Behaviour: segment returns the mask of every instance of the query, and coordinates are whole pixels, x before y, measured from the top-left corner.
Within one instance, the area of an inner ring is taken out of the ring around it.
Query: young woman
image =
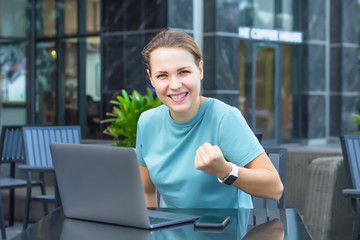
[[[136,148],[146,200],[148,207],[157,207],[157,189],[160,193],[162,201],[160,206],[164,207],[215,208],[252,208],[252,203],[250,195],[278,200],[282,196],[283,187],[279,175],[238,109],[230,106],[216,99],[200,96],[200,87],[203,76],[203,62],[198,48],[192,37],[183,32],[171,30],[164,30],[154,37],[143,50],[143,54],[147,67],[147,73],[157,95],[164,105],[147,111],[142,114],[138,122]]]

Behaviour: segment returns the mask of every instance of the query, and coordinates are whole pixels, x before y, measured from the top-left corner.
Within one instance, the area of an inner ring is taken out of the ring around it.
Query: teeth
[[[186,94],[185,92],[184,94],[178,95],[174,96],[176,95],[174,95],[169,96],[173,99],[178,99],[183,98]]]

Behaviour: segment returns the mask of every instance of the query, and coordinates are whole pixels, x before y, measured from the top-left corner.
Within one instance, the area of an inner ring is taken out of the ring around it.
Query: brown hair
[[[182,48],[186,50],[194,56],[195,62],[197,66],[202,59],[201,54],[195,42],[191,36],[184,32],[169,29],[165,29],[156,35],[145,47],[142,52],[145,62],[147,68],[150,72],[150,56],[151,52],[158,48],[164,47],[171,48]]]

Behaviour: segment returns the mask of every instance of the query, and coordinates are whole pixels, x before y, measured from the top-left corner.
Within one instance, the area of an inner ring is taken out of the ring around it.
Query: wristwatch
[[[229,162],[232,166],[232,170],[229,174],[228,176],[227,176],[223,179],[218,178],[218,181],[225,184],[230,185],[235,181],[237,180],[238,176],[238,166],[231,162]]]

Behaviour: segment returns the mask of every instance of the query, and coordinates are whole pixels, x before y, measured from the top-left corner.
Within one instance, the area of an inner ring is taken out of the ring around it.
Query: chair
[[[260,144],[262,141],[263,133],[261,132],[254,132],[254,134],[258,140]]]
[[[348,179],[350,183],[353,188],[351,189],[343,189],[342,193],[344,197],[350,198],[352,203],[354,216],[353,226],[352,239],[359,239],[360,235],[360,135],[355,134],[353,135],[344,135],[340,137],[341,145],[343,153],[344,159],[345,168],[347,173]]]
[[[285,148],[279,148],[267,147],[266,146],[265,151],[269,157],[280,176],[280,178],[283,184],[285,190],[286,176],[286,163],[287,149]],[[278,201],[256,197],[252,196],[254,208],[285,208],[285,191],[284,191],[279,201]]]
[[[28,225],[30,206],[31,200],[43,202],[44,203],[44,214],[47,215],[48,213],[47,203],[55,203],[56,208],[61,205],[55,177],[54,178],[54,187],[55,195],[46,195],[45,186],[44,172],[53,172],[54,170],[50,150],[50,142],[81,144],[81,133],[80,126],[34,126],[30,127],[23,127],[22,129],[24,144],[26,164],[19,166],[19,170],[26,171],[27,181],[28,185],[27,186],[26,202],[24,218],[23,229],[26,229]],[[36,172],[39,173],[40,181],[43,183],[42,188],[42,195],[36,196],[32,196],[31,191],[32,172]]]
[[[275,233],[275,231],[280,234],[279,229],[283,230],[285,236],[287,236],[289,228],[288,223],[288,217],[286,209],[273,209],[255,208],[250,210],[246,236],[244,236],[243,240],[250,239],[266,239],[264,235],[260,238],[260,236],[254,233],[257,231],[263,231]],[[273,239],[282,239],[276,237]],[[270,235],[266,235],[271,238]],[[271,236],[275,236],[276,235],[271,235]]]
[[[9,177],[4,177],[0,178],[0,190],[9,189],[9,226],[13,226],[14,222],[14,188],[20,188],[27,187],[27,181],[24,179],[15,178],[15,169],[16,163],[23,162],[24,160],[24,154],[23,143],[21,133],[21,126],[3,126],[1,133],[1,144],[0,148],[1,164],[5,164],[6,163],[10,164],[10,170]],[[2,203],[1,190],[0,193],[0,222],[2,238],[5,239],[6,237],[5,226],[4,213]],[[32,181],[30,186],[40,185],[40,182],[36,181]]]

